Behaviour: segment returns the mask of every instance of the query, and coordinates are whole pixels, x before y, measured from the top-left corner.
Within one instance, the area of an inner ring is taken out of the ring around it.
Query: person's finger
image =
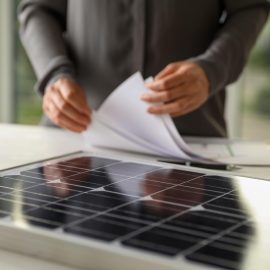
[[[60,81],[56,86],[60,91],[61,94],[66,101],[72,106],[76,109],[83,113],[88,114],[92,113],[91,112],[89,105],[87,103],[87,99],[85,94],[82,89],[81,89],[74,83],[64,81]]]
[[[153,114],[159,115],[164,114],[173,114],[181,112],[183,110],[183,106],[181,102],[176,101],[171,103],[165,104],[152,106],[147,109],[148,113]]]
[[[45,111],[48,117],[56,124],[63,128],[76,132],[81,132],[85,130],[86,128],[83,126],[74,121],[65,115],[60,111],[58,109],[54,102],[48,98],[46,103],[44,106]]]
[[[173,117],[176,117],[184,115],[193,111],[197,109],[202,105],[205,100],[206,99],[198,98],[192,98],[192,96],[185,96],[183,97],[178,99],[173,102],[168,103],[164,104],[151,106],[148,108],[148,112],[152,114],[160,115],[161,114],[169,114]]]
[[[146,84],[146,86],[152,90],[152,91],[156,91],[156,92],[169,90],[169,89],[177,87],[177,86],[185,84],[189,79],[183,72],[183,74],[180,72],[176,72],[172,74],[171,74],[164,78],[163,79],[155,80],[152,82]]]
[[[184,84],[183,86],[179,86],[175,88],[170,89],[167,91],[156,92],[150,91],[146,93],[141,96],[141,100],[152,103],[167,102],[172,101],[185,96],[187,95],[186,90],[185,92],[186,87]]]
[[[183,106],[182,107],[180,112],[180,110],[176,112],[172,113],[170,113],[170,116],[173,117],[177,117],[182,116],[191,112],[198,108],[199,107],[194,105],[196,104],[191,103],[191,102],[187,100],[185,101],[181,101],[183,102]],[[179,100],[178,102],[180,102]],[[180,108],[180,105],[179,106]]]
[[[167,65],[164,69],[155,76],[155,80],[157,80],[161,79],[170,74],[175,72],[178,68],[178,65],[174,63]]]
[[[90,116],[75,109],[69,103],[65,101],[58,89],[54,89],[51,94],[51,98],[58,109],[59,110],[65,115],[70,118],[74,121],[83,126],[87,126],[86,127],[90,124]]]

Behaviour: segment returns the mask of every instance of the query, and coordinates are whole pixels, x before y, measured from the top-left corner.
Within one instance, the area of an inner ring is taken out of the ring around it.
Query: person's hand
[[[154,114],[169,114],[173,117],[181,116],[197,109],[209,98],[209,81],[203,69],[198,65],[189,61],[183,61],[170,64],[155,77],[154,81],[146,84],[147,87],[152,91],[143,95],[141,98],[144,101],[151,103],[155,103],[148,108],[148,112]]]
[[[77,83],[70,79],[62,78],[64,79],[60,79],[53,84],[47,87],[43,100],[43,109],[46,114],[54,123],[63,128],[76,132],[81,132],[85,130],[90,123],[91,119],[91,111],[87,103],[86,95],[84,91]]]

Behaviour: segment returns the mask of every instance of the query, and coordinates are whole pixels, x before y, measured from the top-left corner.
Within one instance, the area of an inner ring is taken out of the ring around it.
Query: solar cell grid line
[[[181,256],[187,256],[195,252],[204,246],[208,245],[213,242],[217,240],[223,236],[229,233],[243,225],[250,221],[248,220],[250,219],[246,219],[241,222],[235,224],[228,228],[224,230],[223,230],[217,234],[211,236],[205,241],[198,242],[197,244],[186,250],[181,253]]]
[[[77,197],[78,196],[88,193],[90,191],[87,191],[83,192],[79,193],[81,194],[76,194],[72,196],[69,196],[68,199],[72,199]],[[66,200],[66,198],[61,198],[59,199],[54,202],[53,203],[59,203],[62,201]],[[119,182],[116,182],[114,183],[118,183],[122,181],[128,180],[134,178],[132,177],[128,178],[124,179],[126,180],[119,180]],[[97,189],[92,189],[91,192],[94,192],[100,189],[101,188],[95,188]],[[103,188],[107,186],[106,184],[105,186],[101,187]],[[53,204],[51,203],[49,203],[48,205]]]
[[[25,197],[25,198],[27,201],[28,202],[23,201],[20,196],[17,196],[17,194],[9,193],[10,194],[6,194],[0,198],[2,198],[4,200],[12,202],[17,202],[23,204],[32,204],[34,205],[35,203],[39,205],[38,206],[43,203],[49,203],[45,199],[29,197]],[[39,203],[41,204],[38,204]]]
[[[85,216],[78,214],[80,213],[72,212],[61,212],[53,211],[50,209],[41,206],[41,207],[34,209],[29,210],[24,216],[25,220],[28,221],[37,220],[41,223],[47,223],[51,224],[50,223],[54,224],[54,229],[57,229],[61,227],[65,224],[67,224],[79,219],[83,218]]]
[[[77,172],[81,173],[82,172],[86,172],[90,171],[90,170],[82,168],[72,167],[64,165],[57,163],[53,163],[49,164],[46,164],[45,166],[56,169],[59,169],[72,172]]]
[[[61,213],[68,213],[73,212],[81,216],[89,216],[91,214],[95,213],[95,211],[88,209],[84,209],[79,207],[75,205],[67,205],[59,203],[53,205],[54,207],[47,206],[43,207],[49,210]]]
[[[138,235],[134,238],[131,238],[121,242],[124,244],[134,248],[145,250],[146,249],[151,251],[168,255],[176,257],[182,258],[185,251],[193,247],[198,243],[204,243],[206,246],[208,240],[211,236],[209,235],[201,234],[186,230],[186,232],[174,231],[168,229],[162,225],[163,226],[158,226],[144,232]],[[171,252],[166,251],[166,247],[170,247],[170,246],[175,248]],[[151,248],[148,246],[149,242],[156,245]],[[157,247],[158,245],[163,247],[162,251]],[[216,233],[211,235],[218,235]],[[184,241],[184,243],[181,242]]]
[[[128,181],[124,181],[121,183],[121,187],[117,184],[108,185],[105,189],[107,190],[114,191],[121,188],[121,192],[128,194],[132,194],[136,193],[136,189],[131,187],[133,184],[135,188],[137,184],[141,184],[142,188],[145,192],[145,196],[149,195],[152,193],[156,193],[157,191],[161,191],[167,187],[172,187],[176,185],[187,181],[193,179],[197,176],[201,176],[203,174],[187,174],[183,171],[173,170],[172,169],[174,176],[177,171],[177,178],[173,178],[174,181],[169,180],[172,176],[170,171],[166,169],[166,170],[159,169],[159,170],[144,174],[143,177],[136,177]],[[143,197],[143,194],[139,195]]]
[[[48,205],[48,201],[43,202],[40,200],[32,197],[28,198],[24,197],[24,198],[28,203],[28,204],[23,203],[22,202],[21,207],[25,208],[25,205],[29,205],[30,201],[32,203],[30,209],[29,207],[23,210],[24,219],[34,225],[52,229],[57,229],[60,225],[62,226],[61,222],[58,222],[63,218],[62,222],[66,223],[74,221],[86,216],[87,215],[80,215],[76,213],[74,215],[74,211],[70,211],[62,212],[62,216],[60,212],[49,210],[43,206]],[[94,212],[86,211],[88,216],[90,216]],[[65,217],[68,212],[68,221]],[[13,219],[12,215],[10,219]],[[52,224],[49,227],[48,224]]]
[[[90,190],[88,189],[83,190],[79,189],[72,189],[63,187],[60,187],[52,185],[48,187],[47,185],[37,185],[39,186],[32,187],[26,190],[23,190],[24,193],[22,194],[27,198],[28,198],[32,196],[36,196],[42,198],[43,198],[49,202],[59,200],[60,198],[65,199],[70,198],[68,197],[73,196],[69,194],[80,194],[84,192],[88,192]],[[52,188],[56,188],[58,193],[59,194],[53,193],[52,192]]]
[[[182,212],[183,213],[178,213],[169,217],[168,217],[161,221],[158,221],[149,225],[149,226],[137,231],[123,237],[117,240],[122,242],[137,235],[154,227],[157,227],[161,225],[165,222],[172,220],[172,219],[180,216],[181,215],[185,214],[185,213],[190,211],[193,208],[188,208],[187,210]],[[223,194],[219,196],[217,197],[221,197],[225,195]],[[195,206],[195,210],[196,209],[197,206]],[[231,191],[227,192],[230,193]],[[217,198],[212,199],[213,200]]]
[[[219,227],[224,225],[224,222],[231,223],[237,223],[246,219],[247,218],[245,218],[241,216],[232,215],[225,212],[221,212],[205,209],[196,210],[196,207],[195,210],[191,211],[190,210],[190,215],[197,217],[203,220],[203,218],[211,219],[215,219],[215,226],[217,226]],[[218,222],[218,226],[217,224]]]
[[[115,230],[116,230],[109,240],[112,241],[123,235],[152,223],[154,220],[163,218],[164,214],[158,217],[158,213],[155,217],[155,211],[152,212],[152,216],[147,215],[147,216],[144,215],[139,217],[137,216],[125,215],[121,215],[117,211],[113,212],[109,212],[102,215],[94,215],[80,222],[76,222],[76,225],[72,224],[66,227],[64,231],[73,233],[72,227],[76,226],[76,231],[79,232],[79,228],[85,229],[89,229],[93,231],[111,230],[111,227],[107,225],[110,224],[113,219],[115,224]],[[107,222],[102,223],[101,219],[108,218]],[[127,230],[124,228],[128,226],[131,228],[135,226],[135,228]],[[178,212],[184,210],[183,206],[182,208],[178,207]],[[97,228],[96,222],[98,221],[100,224]],[[101,229],[105,226],[105,230]],[[176,210],[175,206],[173,210]],[[118,230],[117,228],[118,225]]]
[[[145,225],[145,223],[144,223],[139,220],[128,220],[121,218],[123,217],[108,215],[110,214],[104,214],[106,215],[99,216],[95,218],[91,217],[89,220],[91,219],[91,221],[93,220],[97,220],[102,221],[107,224],[114,225],[116,225],[129,228],[133,230],[135,230]],[[88,221],[87,219],[86,222]]]
[[[35,187],[40,187],[43,185],[35,185]],[[31,191],[33,191],[33,188],[31,187],[28,189]],[[52,202],[50,201],[46,201],[47,204]],[[40,207],[35,205],[35,208],[39,208]],[[32,200],[32,198],[27,198],[28,200]],[[89,191],[89,189],[83,191],[85,191],[85,192]],[[40,193],[39,197],[42,196]],[[27,213],[27,210],[24,212]],[[38,200],[41,201],[43,200]],[[53,187],[53,184],[52,185]],[[80,188],[81,190],[81,187]],[[14,202],[14,199],[13,200]]]
[[[204,176],[205,174],[206,173],[201,173],[190,171],[179,169],[172,168],[168,168],[160,167],[158,171],[159,172],[161,172],[167,174],[169,173],[172,177],[171,178],[173,179],[178,176],[176,175],[182,175],[180,176],[184,175],[189,176],[192,178],[197,178],[199,176]],[[156,177],[158,177],[157,175]]]
[[[133,202],[139,201],[140,199],[141,198],[137,199],[131,202],[129,202],[125,204],[111,208],[111,209],[103,211],[100,212],[95,215],[96,216],[102,215],[109,212],[109,211],[116,210],[116,209],[129,204]],[[74,222],[74,224],[70,224],[69,226],[74,226],[78,223],[80,222]],[[186,182],[190,181],[194,179],[197,179],[195,178],[197,177],[190,179],[186,181]],[[198,177],[202,176],[200,175],[202,174],[198,174],[194,173],[199,176],[196,176]],[[131,180],[134,177],[130,177]],[[181,184],[176,184],[178,185],[174,185],[177,186]],[[165,188],[164,190],[166,190]],[[142,197],[141,199],[143,199]],[[65,229],[65,226],[64,227]]]
[[[46,204],[44,205],[48,205],[53,204],[60,201],[65,200],[73,196],[69,196],[65,195],[65,197],[59,198],[59,196],[57,196],[45,195],[40,192],[42,192],[42,188],[47,187],[46,185],[40,185],[33,188],[27,189],[26,191],[28,192],[23,196],[27,199],[31,199],[31,197],[36,196],[37,196],[37,199],[41,200],[46,201]],[[74,196],[89,192],[89,189],[83,191],[81,190],[72,190],[68,189],[60,188],[62,191],[67,192],[71,192],[76,195],[72,195]],[[35,188],[41,188],[41,190],[39,191]]]
[[[43,206],[52,206],[52,205],[66,201],[66,198],[62,198],[55,200],[55,201],[44,204]],[[73,195],[73,196],[68,197],[68,199],[76,198],[76,197],[85,193],[87,193],[90,191],[85,191],[87,192],[82,192],[78,194]],[[40,184],[39,186],[41,186]]]
[[[54,163],[52,163],[46,166],[51,166],[57,168],[62,168],[66,170],[75,171],[81,173],[93,172],[95,171],[99,172],[99,170],[105,169],[107,167],[116,164],[121,163],[123,162],[117,161],[117,162],[104,165],[96,167],[94,166],[93,168],[89,167],[88,169],[79,167],[66,165],[67,164],[63,165],[62,166],[62,162]],[[74,163],[69,163],[72,164]]]
[[[175,183],[167,182],[165,176],[162,177],[163,181],[160,181],[156,182],[155,179],[157,178],[152,178],[154,172],[154,176],[156,176],[159,171],[154,171],[150,173],[150,177],[148,173],[142,176],[145,178],[136,177],[128,179],[122,182],[119,182],[116,184],[114,184],[104,187],[105,190],[115,191],[118,187],[119,190],[120,186],[118,184],[121,184],[121,189],[125,186],[127,187],[135,181],[138,181],[137,184],[141,183],[144,187],[145,192],[145,196],[141,195],[143,197],[149,196],[151,193],[151,196],[163,191],[169,190],[169,188],[173,188],[182,185],[182,183],[187,183],[192,180],[196,179],[194,174],[192,177],[188,177],[188,178],[184,177],[184,179],[179,179],[179,181]],[[133,194],[134,190],[130,189],[130,191],[126,190],[126,194],[131,195],[129,194]],[[183,176],[183,174],[179,172],[178,177]],[[200,178],[201,174],[196,174],[198,178],[199,176]],[[152,190],[149,190],[150,186]],[[147,188],[148,186],[148,190],[147,192]],[[160,177],[159,180],[161,179]]]
[[[12,213],[13,210],[14,200],[11,199],[7,197],[4,197],[7,195],[0,197],[0,210],[10,213]],[[20,205],[29,208],[27,209],[32,209],[36,208],[37,205],[33,203],[36,203],[36,200],[35,202],[31,201],[33,202],[20,202]]]
[[[107,173],[100,172],[90,171],[92,172],[83,173],[73,176],[69,177],[61,178],[61,181],[71,183],[78,185],[89,187],[92,189],[94,189],[113,184],[110,182],[114,179],[111,179],[111,175],[105,174]],[[113,178],[117,178],[117,182],[128,179],[126,178],[128,177],[118,175]]]
[[[146,178],[149,180],[160,182],[164,182],[168,184],[176,185],[187,181],[188,180],[196,179],[197,178],[204,175],[205,174],[193,173],[188,173],[187,171],[172,169],[161,169],[145,174]]]
[[[106,170],[111,174],[121,175],[129,177],[133,177],[143,175],[147,173],[155,172],[156,171],[160,169],[160,167],[156,166],[143,164],[132,162],[120,162],[118,163],[109,165],[105,167]],[[102,169],[94,169],[97,171],[105,168],[101,168]]]
[[[205,204],[204,207],[207,209],[217,210],[217,211],[233,213],[239,215],[245,216],[247,211],[245,209],[237,207],[239,205],[239,201],[235,198],[224,196],[220,198],[219,198],[216,200],[210,201]]]
[[[76,185],[75,183],[74,187],[80,188],[82,186],[81,190],[82,189],[84,188],[82,187],[86,185]],[[72,176],[72,178],[74,178],[78,175],[79,176],[82,174],[80,173],[77,174]],[[61,179],[72,179],[69,177],[70,178],[65,177]],[[95,173],[98,175],[99,175],[102,173],[100,172]],[[85,189],[84,191],[86,192],[89,191]],[[97,188],[101,186],[99,184],[99,186]],[[82,172],[85,173],[85,172],[86,171]],[[53,186],[53,184],[50,185]]]
[[[38,196],[38,199],[42,200],[48,202],[46,203],[53,201],[51,200],[56,200],[59,198],[55,196],[52,196],[44,194],[36,193],[28,191],[24,191],[23,193],[23,197],[27,199],[32,197],[34,196]]]
[[[144,197],[156,192],[160,190],[164,190],[165,188],[173,186],[171,185],[173,184],[168,184],[164,182],[146,181],[144,179],[138,178],[131,178],[133,179],[126,180],[121,182],[117,184],[112,184],[105,187],[104,188],[105,190],[113,192],[116,192],[129,195],[136,195],[142,197]]]
[[[75,177],[75,175],[72,176]],[[78,174],[79,176],[79,173]],[[55,180],[55,177],[54,178]]]
[[[12,191],[8,193],[13,193],[18,191],[22,191],[32,188],[36,186],[38,186],[41,184],[34,184],[30,183],[29,185],[27,184],[26,186],[16,185],[12,187],[9,188],[13,190]]]
[[[227,191],[225,190],[220,190],[212,189],[208,187],[203,188],[201,187],[197,187],[192,185],[188,185],[188,183],[185,185],[180,186],[183,188],[187,188],[188,190],[193,191],[196,193],[203,193],[209,195],[215,195],[213,196],[220,194],[222,194]]]
[[[6,194],[10,193],[14,191],[14,189],[12,188],[1,186],[0,187],[0,196],[4,194]]]
[[[59,205],[55,208],[48,207],[44,207],[42,204],[40,207],[38,207],[30,209],[24,213],[24,220],[30,223],[33,225],[41,226],[46,228],[46,224],[50,223],[55,224],[49,228],[52,229],[56,230],[60,229],[65,224],[69,224],[75,220],[79,220],[85,218],[86,216],[89,217],[95,213],[95,211],[91,211],[87,209],[82,210],[68,205]],[[36,220],[40,221],[38,223],[34,222],[31,222]]]
[[[26,192],[30,195],[33,194],[37,196],[46,197],[49,199],[55,199],[57,200],[62,196],[62,198],[68,197],[68,194],[72,193],[76,194],[84,192],[88,192],[90,189],[79,186],[79,187],[72,188],[72,186],[67,186],[63,187],[55,184],[56,183],[50,183],[49,185],[45,184],[41,184],[30,187],[26,189],[22,190],[22,192]],[[62,194],[60,197],[59,191],[60,192],[61,192],[62,190]],[[55,192],[57,189],[58,193],[58,196],[56,192]],[[63,194],[64,192],[65,194],[64,196]],[[55,194],[53,192],[54,190]],[[45,191],[46,193],[46,194],[44,193]]]
[[[84,192],[88,192],[94,189],[81,185],[80,185],[65,183],[65,187],[63,187],[61,186],[61,182],[57,183],[50,183],[46,186],[49,186],[53,188],[60,188],[72,191]]]
[[[230,233],[232,234],[236,237],[243,238],[247,237],[245,236],[251,234],[255,229],[252,222],[247,222],[247,224],[245,224],[239,227],[232,232]]]
[[[10,179],[24,182],[35,183],[42,178],[31,176],[25,176],[18,174],[16,175],[8,175],[3,177],[3,179]]]
[[[232,236],[232,232],[241,228],[239,227],[230,232],[223,235],[223,236],[204,246],[192,253],[186,256],[188,260],[205,263],[209,265],[213,265],[221,267],[225,269],[233,269],[237,270],[242,269],[242,260],[244,257],[244,251],[246,246],[249,241],[254,241],[253,235],[249,234],[249,238],[235,238]],[[245,224],[241,226],[246,226]],[[250,224],[249,222],[246,224]]]
[[[32,171],[22,171],[21,173],[20,171],[20,175],[25,176],[30,176],[41,179],[52,180],[52,181],[55,180],[59,179],[61,177],[63,178],[68,176],[74,176],[83,172],[75,172],[71,174],[67,174],[64,176],[57,174],[48,173],[50,174],[42,173],[36,173]],[[44,166],[37,168],[38,169],[47,168]],[[67,171],[62,170],[61,173],[66,173]],[[57,170],[59,174],[60,171],[61,170]]]
[[[101,206],[106,209],[110,209],[110,207],[112,207],[136,200],[138,197],[119,194],[111,192],[103,191],[97,191],[95,192],[89,192],[81,194],[78,196],[71,198],[67,199],[65,199],[70,201],[71,202],[76,202],[84,204],[86,206]]]
[[[102,158],[94,156],[88,156],[86,157],[82,157],[70,159],[63,161],[57,162],[56,164],[60,163],[59,164],[72,167],[80,168],[90,170],[98,169],[99,168],[103,168],[113,164],[121,163],[122,161],[112,159]],[[90,169],[89,166],[89,165],[91,165]]]
[[[146,225],[151,223],[152,221],[146,218],[142,219],[141,219],[134,217],[119,215],[115,214],[117,213],[112,212],[108,212],[107,214],[106,212],[106,215],[111,217],[118,218],[122,219],[123,221],[132,222],[138,222],[142,224],[145,224]],[[103,216],[102,214],[101,217]]]
[[[134,163],[137,165],[139,164]],[[156,166],[155,168],[157,168]]]
[[[79,234],[80,232],[80,228],[83,234],[83,231],[91,230],[93,232],[109,232],[111,235],[111,237],[105,240],[109,241],[113,241],[119,237],[121,236],[137,230],[140,228],[144,227],[146,224],[138,220],[127,220],[122,217],[109,215],[105,214],[107,215],[97,216],[99,217],[90,218],[76,225],[76,229]],[[64,230],[69,233],[73,233],[73,226],[65,228],[67,229]]]
[[[221,249],[226,250],[233,251],[237,252],[242,253],[242,247],[243,246],[239,245],[239,242],[227,241],[222,240],[227,237],[225,236],[220,238],[219,238],[212,242],[204,246],[204,247],[209,246],[214,246]]]
[[[236,218],[236,219],[238,218],[242,220],[246,219],[246,216],[248,215],[244,215],[236,213],[226,211],[222,211],[218,209],[210,209],[203,207],[205,206],[199,206],[204,208],[202,209],[206,210],[205,211],[214,213],[218,215],[220,215],[220,214],[228,217],[228,219],[232,218]]]
[[[205,190],[209,190],[219,192],[225,192],[231,190],[232,192],[233,188],[234,187],[225,187],[221,185],[222,183],[221,181],[221,184],[219,180],[217,180],[218,185],[217,183],[216,185],[210,184],[212,185],[208,184],[207,185],[204,181],[204,184],[200,183],[200,179],[197,179],[197,181],[191,181],[187,183],[183,184],[183,186],[192,187],[198,189]]]
[[[218,239],[218,242],[229,246],[241,248],[241,249],[246,246],[247,239],[243,239],[235,238],[229,234],[228,235],[224,235],[224,236]],[[251,240],[251,238],[248,238],[248,240]]]
[[[66,176],[70,176],[78,173],[78,171],[77,170],[73,171],[71,170],[67,170],[62,167],[57,167],[57,165],[54,166],[50,165],[44,165],[39,167],[38,167],[27,170],[21,171],[20,174],[23,175],[40,175],[48,177],[52,177],[58,174],[59,171],[63,172]]]
[[[61,199],[57,200],[53,202],[47,203],[41,206],[44,207],[53,207],[54,204],[65,203],[65,201],[69,200],[67,199]],[[86,194],[87,193],[82,193],[78,195]],[[76,194],[75,196],[71,196],[73,197],[77,197]],[[78,210],[81,208],[77,207]],[[82,210],[85,210],[83,207]],[[89,218],[89,214],[88,217],[86,218]],[[92,211],[95,212],[97,211]],[[80,221],[79,219],[78,222]],[[27,212],[26,213],[27,215]]]
[[[88,171],[92,169],[90,168],[89,167],[90,166],[86,164],[83,164],[83,166],[80,166],[76,164],[68,162],[70,158],[68,160],[64,161],[60,160],[62,161],[49,161],[45,164],[48,165],[55,166],[59,166],[67,168],[67,169],[82,170]],[[88,166],[87,168],[86,165]]]
[[[173,257],[180,252],[192,246],[197,242],[206,238],[201,236],[174,232],[164,228],[160,227],[154,227],[136,236],[136,238],[132,238],[126,241],[122,241],[122,245],[141,250],[153,252],[157,255],[157,253],[163,255]]]
[[[40,218],[29,216],[25,216],[25,218],[29,225],[30,222],[31,224],[32,225],[37,226],[41,226],[43,228],[54,230],[60,228],[62,223],[53,221]],[[14,223],[16,224],[16,219]]]
[[[190,230],[202,233],[215,234],[232,226],[233,225],[237,224],[241,221],[243,221],[243,218],[234,218],[219,214],[215,213],[211,213],[210,211],[201,211],[203,210],[198,211],[194,210],[184,214],[179,217],[163,223],[161,227],[167,228],[178,231],[179,230]]]
[[[138,200],[140,201],[135,201],[128,205],[124,206],[122,206],[114,210],[109,211],[108,214],[113,215],[119,216],[128,220],[130,219],[139,220],[143,220],[147,222],[148,223],[152,223],[157,221],[162,220],[166,217],[171,216],[173,212],[173,214],[181,212],[187,209],[187,207],[176,205],[167,204],[166,202],[158,203],[158,205],[155,201],[151,200]]]
[[[195,236],[207,238],[213,234],[213,232],[206,232],[201,230],[189,228],[177,227],[173,226],[169,226],[163,223],[161,226],[160,226],[156,228],[163,229],[177,233],[183,234],[184,235],[186,234],[191,236]]]
[[[37,185],[39,185],[39,183],[35,182],[39,180],[40,179],[35,179],[35,181],[31,181],[31,178],[30,181],[24,181],[25,179],[24,177],[23,182],[20,176],[18,174],[17,176],[5,177],[4,176],[1,180],[0,178],[0,185],[3,186],[13,189],[14,191],[19,190],[24,190],[28,188],[33,187]]]
[[[154,200],[161,201],[166,201],[170,203],[179,204],[190,206],[194,206],[199,205],[212,199],[218,197],[216,196],[224,195],[224,193],[215,193],[208,191],[204,192],[200,192],[197,190],[192,188],[186,187],[179,185],[180,186],[175,186],[167,189],[164,191],[160,191],[156,193],[153,195],[151,195]]]
[[[95,163],[96,160],[102,160],[103,164],[104,162],[104,161],[108,161],[108,159],[105,159],[93,157],[85,157],[86,161],[82,164],[80,163],[79,165],[84,165],[82,166],[78,166],[78,163],[76,163],[76,160],[81,160],[81,158],[73,159],[66,161],[57,162],[53,162],[43,166],[43,167],[47,167],[52,169],[55,168],[61,168],[66,171],[75,172],[80,172],[87,171],[104,167],[106,167],[106,165],[102,164],[104,165],[100,166],[101,164],[95,166],[89,167],[91,159],[92,161],[93,159]],[[40,167],[38,168],[31,169],[26,171],[26,173],[39,173],[41,172],[37,170],[43,168]],[[119,163],[118,161],[110,160],[109,162],[105,162],[107,164]]]

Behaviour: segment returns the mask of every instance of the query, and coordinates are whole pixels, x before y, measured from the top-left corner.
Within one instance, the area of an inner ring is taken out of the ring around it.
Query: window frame
[[[0,118],[1,122],[10,123],[14,122],[16,117],[15,81],[14,57],[15,37],[14,33],[15,29],[15,25],[14,14],[15,2],[10,0],[0,0],[0,34],[1,38],[0,47]]]

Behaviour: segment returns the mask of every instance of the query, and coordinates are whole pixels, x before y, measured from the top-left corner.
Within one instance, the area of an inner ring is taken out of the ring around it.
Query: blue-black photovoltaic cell
[[[7,175],[0,178],[0,218],[8,217],[16,224],[17,220],[13,209],[20,209],[20,215],[28,224],[42,228],[54,230],[61,228],[64,233],[108,242],[117,241],[124,247],[145,251],[172,258],[176,256],[185,256],[188,260],[227,269],[240,269],[245,247],[256,231],[249,221],[248,214],[242,205],[240,197],[234,184],[236,180],[232,178],[202,174],[194,172],[163,168],[156,166],[88,156],[58,162],[54,162],[28,170],[21,171],[19,175]]]

